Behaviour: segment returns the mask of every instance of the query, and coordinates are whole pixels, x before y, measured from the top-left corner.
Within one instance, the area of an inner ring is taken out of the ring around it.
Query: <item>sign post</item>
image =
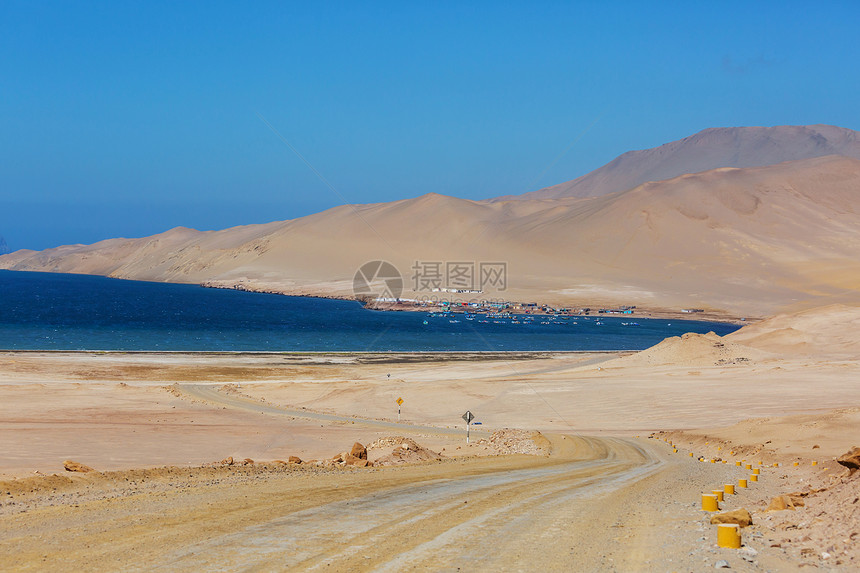
[[[465,414],[461,417],[466,421],[467,427],[467,445],[470,441],[470,425],[472,421],[475,417],[471,412],[467,410]]]
[[[397,398],[396,402],[398,405],[398,422],[400,422],[401,418],[401,406],[404,401],[401,396]]]

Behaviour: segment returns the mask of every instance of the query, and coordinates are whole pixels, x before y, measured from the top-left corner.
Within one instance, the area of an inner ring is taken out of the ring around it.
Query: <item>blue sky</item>
[[[298,3],[20,2],[5,0],[0,7],[0,231],[11,248],[41,249],[68,243],[87,243],[118,236],[144,236],[182,225],[205,230],[298,217],[341,204],[396,200],[434,192],[475,199],[521,193],[575,178],[630,150],[655,146],[715,126],[827,123],[860,130],[860,46],[856,33],[860,2],[723,2],[554,2]],[[338,191],[333,193],[259,118],[272,124]]]

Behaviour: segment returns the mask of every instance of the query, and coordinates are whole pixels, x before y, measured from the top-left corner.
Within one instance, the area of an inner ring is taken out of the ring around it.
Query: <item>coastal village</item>
[[[558,306],[544,303],[534,302],[479,300],[444,300],[392,298],[378,298],[362,301],[366,308],[374,310],[391,311],[426,311],[432,313],[478,313],[492,316],[501,314],[516,315],[530,315],[564,317],[602,315],[615,316],[628,316],[635,315],[646,318],[683,318],[690,319],[690,315],[696,315],[697,319],[740,324],[744,324],[756,321],[748,317],[735,317],[719,311],[710,311],[700,308],[682,308],[678,309],[642,307],[638,305],[624,305],[605,307],[577,306]]]

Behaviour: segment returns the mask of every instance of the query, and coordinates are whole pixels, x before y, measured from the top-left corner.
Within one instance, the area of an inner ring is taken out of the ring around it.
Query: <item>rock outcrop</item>
[[[860,467],[860,447],[854,446],[852,449],[837,458],[837,462],[849,469],[849,475],[853,475]]]
[[[71,472],[87,473],[95,471],[94,469],[81,463],[70,460],[66,460],[62,463],[66,471]]]
[[[382,466],[431,461],[441,461],[442,455],[426,448],[420,445],[410,438],[396,436],[381,438],[368,445],[368,449],[373,450],[387,450],[391,448],[390,453],[382,455],[372,463],[375,466]]]
[[[765,511],[769,512],[773,511],[794,510],[798,507],[803,507],[805,503],[801,494],[788,494],[774,497],[769,504]]]
[[[355,442],[349,454],[357,458],[363,459],[367,460],[367,451],[365,447],[361,443]]]
[[[736,524],[742,527],[749,527],[752,523],[752,517],[748,510],[743,508],[718,514],[711,517],[710,524]]]

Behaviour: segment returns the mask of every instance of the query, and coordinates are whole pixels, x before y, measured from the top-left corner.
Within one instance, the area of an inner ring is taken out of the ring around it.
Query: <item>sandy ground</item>
[[[859,479],[847,479],[832,459],[857,444],[860,426],[857,347],[843,329],[823,337],[820,324],[853,324],[859,309],[834,306],[813,316],[800,314],[788,339],[781,316],[731,336],[685,335],[636,354],[359,355],[63,353],[0,353],[0,515],[4,524],[0,550],[12,570],[142,569],[150,554],[166,570],[241,569],[247,567],[346,570],[454,570],[466,559],[484,559],[476,570],[701,570],[724,558],[738,570],[792,570],[801,565],[849,571],[860,564],[857,546]],[[443,455],[443,462],[404,467],[359,469],[272,463],[292,456],[321,460],[386,436],[405,436]],[[699,508],[700,494],[749,474],[734,461],[762,462],[762,481],[727,501],[724,508],[747,507],[755,516],[741,552],[715,548],[715,531]],[[553,440],[553,455],[505,456],[487,438],[502,427],[541,430]],[[771,496],[802,492],[807,504],[792,511],[765,513]],[[108,473],[68,474],[61,466],[69,458]],[[468,408],[480,423],[467,446],[461,416]],[[257,539],[312,539],[300,548],[284,541],[262,549]],[[255,460],[256,464],[225,466],[216,463],[228,457]],[[651,434],[677,443],[677,454],[662,440],[646,438]],[[401,421],[397,421],[397,397],[403,398]],[[698,455],[730,463],[697,462]],[[392,516],[388,506],[411,511]],[[131,549],[142,562],[129,562]]]
[[[22,488],[0,510],[7,528],[0,535],[0,551],[6,556],[5,567],[12,570],[206,570],[457,571],[467,560],[475,571],[627,571],[704,570],[724,559],[738,571],[792,570],[797,562],[780,548],[761,543],[761,533],[751,532],[742,551],[716,548],[715,530],[697,504],[701,490],[734,480],[742,473],[732,465],[698,463],[655,440],[551,436],[554,455],[483,457],[395,468],[355,470],[321,469],[302,466],[279,470],[239,467],[216,470],[205,468],[79,476],[47,494]],[[760,489],[739,491],[725,507],[754,503],[769,487],[764,473]]]
[[[461,416],[468,408],[487,432],[508,427],[591,434],[632,434],[664,429],[716,427],[755,417],[820,412],[860,403],[860,388],[855,383],[860,366],[854,361],[823,362],[813,358],[754,360],[715,365],[721,358],[692,359],[680,364],[650,364],[643,355],[577,354],[470,361],[431,360],[417,363],[384,356],[360,364],[345,356],[321,357],[309,364],[273,355],[55,354],[19,353],[0,355],[0,445],[4,453],[0,474],[9,476],[58,471],[63,460],[72,458],[102,470],[165,464],[198,464],[230,457],[274,460],[294,455],[309,459],[329,456],[351,446],[353,441],[369,441],[393,431],[352,420],[323,421],[215,406],[187,393],[189,384],[240,385],[229,389],[270,405],[355,417],[397,421],[397,397],[403,398],[402,422],[460,430],[457,436],[414,430],[429,446],[441,449],[462,446],[464,426]]]

